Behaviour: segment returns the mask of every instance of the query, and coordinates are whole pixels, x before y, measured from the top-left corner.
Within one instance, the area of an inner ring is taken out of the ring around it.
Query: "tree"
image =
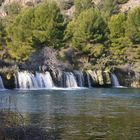
[[[74,1],[75,9],[75,14],[78,15],[83,11],[90,8],[94,6],[92,2],[92,0],[76,0]]]
[[[125,14],[121,13],[120,13],[116,15],[114,15],[112,16],[108,23],[108,26],[110,34],[109,35],[111,39],[114,38],[118,38],[126,36],[125,35],[125,30],[126,22],[126,18]]]
[[[32,36],[33,32],[32,34],[33,28],[34,14],[34,10],[35,9],[32,8],[24,10],[21,14],[19,14],[14,22],[8,29],[8,34],[11,41],[12,42],[26,42],[31,44],[32,46],[32,38],[33,34]]]
[[[23,62],[29,59],[30,55],[34,50],[30,45],[31,44],[29,44],[25,42],[13,42],[9,44],[8,45],[8,52],[12,59],[14,59],[19,62]]]
[[[4,43],[5,45],[6,38],[6,34],[5,27],[2,22],[1,20],[0,22],[0,45],[1,47]]]
[[[104,18],[107,20],[114,14],[120,13],[119,12],[119,7],[117,1],[118,0],[105,0],[101,2],[100,7],[101,12]]]
[[[21,7],[19,3],[15,2],[14,2],[10,4],[9,4],[4,7],[4,11],[8,14],[6,15],[10,15],[10,16],[19,14],[21,10]]]
[[[127,36],[131,39],[134,44],[139,44],[140,42],[140,7],[137,7],[128,13],[128,16],[126,24],[126,36]]]
[[[34,9],[30,8],[32,9],[27,9],[25,10],[17,16],[14,22],[8,29],[8,38],[9,38],[7,42],[8,50],[10,56],[16,60],[20,62],[25,61],[28,59],[33,50],[32,45],[33,44],[32,33],[33,27],[32,29],[32,24],[34,17]]]
[[[69,40],[70,39],[72,40],[72,44],[75,48],[76,49],[84,52],[90,54],[88,55],[96,56],[91,52],[95,52],[93,50],[95,45],[92,44],[104,43],[105,39],[105,35],[106,25],[100,14],[101,13],[93,8],[89,8],[91,9],[84,10],[77,18],[70,22],[68,26],[66,31],[66,35],[65,38]]]
[[[19,3],[13,2],[11,4],[7,4],[4,6],[4,10],[6,14],[5,18],[4,16],[4,21],[6,25],[7,26],[12,25],[10,24],[14,24],[13,23],[18,15],[19,15],[22,10],[20,9],[22,9]]]
[[[19,61],[23,61],[27,60],[27,53],[29,56],[31,52],[38,47],[42,47],[46,45],[50,47],[54,47],[55,48],[60,47],[61,43],[63,40],[64,24],[64,20],[59,8],[55,2],[44,1],[44,2],[40,4],[34,8],[28,8],[23,11],[18,15],[13,23],[8,29],[8,38],[9,36],[8,43],[9,53],[11,57],[16,59]]]
[[[132,44],[129,38],[125,36],[125,31],[126,21],[127,19],[125,15],[126,14],[120,13],[116,15],[113,15],[110,19],[108,23],[109,33],[109,37],[111,44],[109,51],[110,51],[112,58],[116,59],[116,62],[123,63],[125,56],[124,58],[125,54],[125,51],[130,47],[131,47]]]
[[[54,47],[59,47],[60,44],[58,43],[63,39],[64,25],[64,20],[59,8],[57,4],[54,2],[45,1],[45,2],[41,4],[37,7],[36,8],[34,14],[35,18],[33,26],[34,29],[33,34],[34,40],[36,44],[45,44]]]
[[[6,56],[7,56],[6,42],[6,38],[7,36],[6,32],[5,27],[3,24],[2,19],[0,22],[0,59],[2,59]]]

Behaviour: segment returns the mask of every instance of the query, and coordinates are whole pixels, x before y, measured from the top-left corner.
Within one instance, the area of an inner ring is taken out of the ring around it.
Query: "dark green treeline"
[[[30,55],[35,51],[45,46],[51,47],[59,51],[68,48],[72,48],[76,52],[91,58],[90,63],[97,65],[104,62],[106,63],[110,63],[114,65],[121,65],[127,63],[132,64],[140,60],[140,6],[133,9],[126,13],[121,13],[118,5],[127,2],[127,0],[105,0],[96,6],[91,0],[76,0],[68,4],[75,5],[75,10],[73,14],[72,18],[67,17],[64,11],[67,5],[63,5],[63,7],[55,2],[48,0],[34,7],[23,8],[19,5],[17,3],[13,3],[4,8],[8,16],[1,19],[0,26],[0,51],[6,48],[7,54],[5,58],[1,53],[0,55],[1,59],[9,60],[13,60],[17,62],[23,62],[29,59]]]

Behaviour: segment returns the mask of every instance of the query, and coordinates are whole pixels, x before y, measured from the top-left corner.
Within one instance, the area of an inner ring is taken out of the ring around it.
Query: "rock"
[[[103,73],[103,78],[105,85],[111,85],[111,77],[109,72],[105,71],[103,71],[102,75]]]
[[[3,80],[4,87],[7,89],[12,89],[16,87],[15,82],[14,74],[9,72],[5,72],[7,73],[0,73],[1,76]]]
[[[5,5],[8,4],[15,2],[16,2],[22,5],[23,6],[31,6],[39,3],[43,0],[4,0],[3,4]]]
[[[100,70],[99,70],[95,73],[97,73],[97,77],[99,82],[99,85],[104,85],[103,72]]]
[[[128,2],[124,4],[122,4],[120,5],[121,9],[121,12],[127,12],[133,8],[137,7],[140,3],[140,0],[128,0]]]
[[[90,70],[86,71],[90,76],[92,83],[93,88],[95,86],[101,86],[106,87],[111,86],[111,78],[109,72],[104,71],[100,70],[92,71],[93,70]]]
[[[140,88],[140,72],[137,72],[133,70],[129,69],[115,68],[114,72],[116,75],[119,81],[121,86],[123,86],[135,88]]]

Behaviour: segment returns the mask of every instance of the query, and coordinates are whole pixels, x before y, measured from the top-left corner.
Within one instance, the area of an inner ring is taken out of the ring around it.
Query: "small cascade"
[[[19,72],[18,75],[19,88],[26,89],[31,88],[35,88],[37,86],[34,80],[35,79],[33,74],[26,71],[22,72]]]
[[[18,80],[16,74],[14,74],[14,83],[16,88],[18,88]]]
[[[36,74],[31,73],[26,71],[22,72],[18,72],[18,81],[17,79],[19,87],[19,88],[24,89],[30,89],[45,88],[50,88],[54,87],[54,86],[51,76],[49,72],[41,73],[36,72]]]
[[[0,89],[4,89],[3,81],[0,75]]]
[[[91,74],[87,73],[87,79],[88,87],[91,88],[92,87],[91,84],[90,75]]]
[[[82,71],[74,71],[74,74],[75,76],[79,87],[84,87],[84,76]]]
[[[117,76],[115,74],[111,74],[112,86],[115,87],[119,87],[120,86]]]
[[[78,86],[76,79],[76,78],[72,72],[66,72],[64,73],[65,77],[65,83],[66,87],[71,88],[77,88]]]
[[[44,88],[45,86],[44,80],[42,79],[44,79],[44,75],[41,73],[36,72],[36,79],[38,83],[38,85],[40,88]]]
[[[39,88],[53,88],[54,86],[54,84],[51,76],[49,72],[41,73],[36,72],[36,79],[38,83]]]

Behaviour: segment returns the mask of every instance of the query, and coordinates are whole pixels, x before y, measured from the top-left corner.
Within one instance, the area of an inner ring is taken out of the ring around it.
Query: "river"
[[[9,127],[15,128],[21,126],[19,127],[24,127],[41,128],[41,131],[43,131],[42,136],[38,135],[35,140],[97,140],[140,140],[140,89],[118,88],[93,88],[91,89],[82,89],[72,90],[68,89],[46,90],[6,90],[0,91],[0,109],[3,114],[9,112],[8,114],[0,118],[1,126],[8,126],[6,121],[10,121]],[[9,134],[4,133],[6,138],[11,137],[15,137]],[[17,113],[21,117],[20,122],[17,116],[12,115]],[[35,139],[32,133],[32,140]],[[27,137],[23,139],[30,139]],[[9,117],[11,113],[10,120]]]

